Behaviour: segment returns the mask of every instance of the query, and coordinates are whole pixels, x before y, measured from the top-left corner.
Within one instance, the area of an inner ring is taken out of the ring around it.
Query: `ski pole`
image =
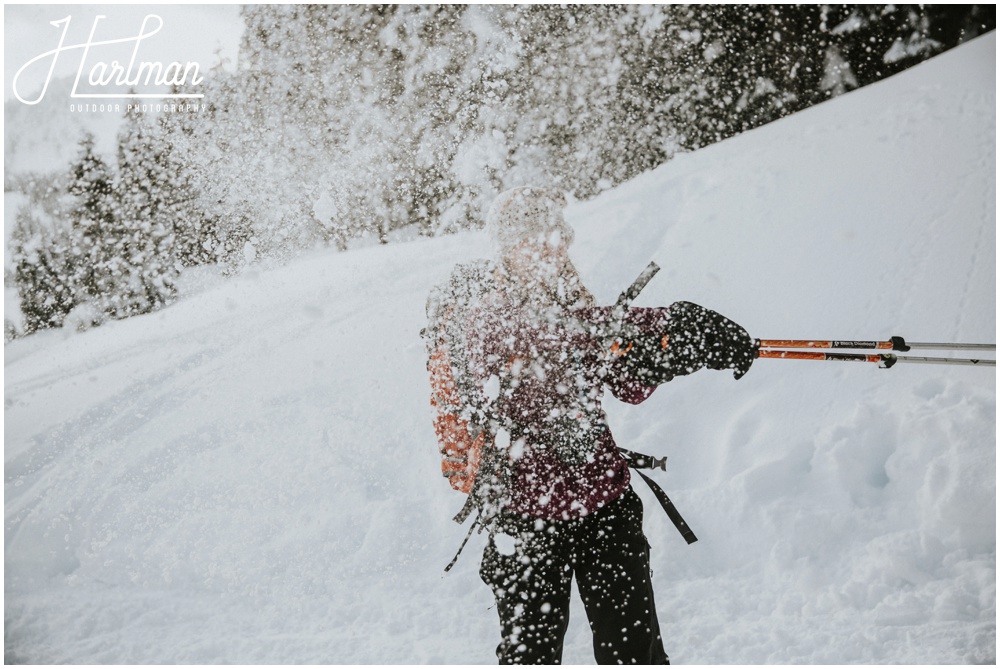
[[[904,352],[916,349],[996,351],[996,344],[908,342],[903,338],[896,335],[887,340],[766,340],[758,339],[754,341],[758,349],[758,357],[776,359],[854,361],[877,363],[886,368],[890,367],[899,362],[934,364],[996,366],[996,361],[989,359],[975,359],[905,356],[898,356],[894,354],[875,353],[857,354],[811,350],[807,351],[782,349],[853,349]]]
[[[891,350],[899,352],[904,352],[915,349],[954,350],[996,350],[996,344],[946,343],[907,342],[901,337],[895,336],[885,341],[853,340],[756,340],[757,345],[761,348],[794,348],[884,350]]]
[[[781,350],[765,348],[761,348],[757,353],[757,358],[774,359],[809,360],[830,361],[853,361],[873,363],[878,363],[884,368],[889,368],[900,362],[905,363],[936,364],[986,366],[996,367],[996,361],[991,359],[976,359],[954,358],[907,356],[900,356],[882,353],[872,354],[850,353],[834,353],[822,351]]]
[[[836,349],[840,348],[870,350],[868,349],[898,351],[903,352],[918,348],[923,349],[935,349],[941,351],[997,351],[997,344],[969,344],[951,343],[909,342],[901,337],[892,337],[885,341],[851,340],[842,341],[834,340],[800,339],[757,339],[757,345],[761,348],[829,348]]]

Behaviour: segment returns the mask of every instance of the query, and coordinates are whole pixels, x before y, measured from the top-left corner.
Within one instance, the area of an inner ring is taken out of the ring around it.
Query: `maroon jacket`
[[[466,334],[470,367],[478,383],[485,385],[494,376],[500,380],[500,390],[493,407],[498,417],[507,423],[511,433],[512,478],[506,509],[510,512],[548,519],[570,519],[586,516],[618,498],[630,484],[630,473],[605,422],[601,401],[605,385],[620,400],[637,405],[649,397],[655,388],[633,381],[615,365],[606,365],[602,342],[585,323],[603,323],[611,308],[547,309],[518,304],[499,291],[488,298],[471,315]],[[642,333],[666,332],[667,308],[629,308],[624,321],[637,326]],[[565,443],[567,439],[585,452],[579,464],[570,464],[552,444]]]

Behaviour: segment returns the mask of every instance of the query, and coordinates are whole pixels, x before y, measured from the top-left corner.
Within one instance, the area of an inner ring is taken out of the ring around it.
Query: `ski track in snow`
[[[5,346],[5,661],[39,663],[492,663],[499,630],[491,595],[476,574],[484,536],[475,536],[450,575],[441,573],[466,533],[449,520],[463,502],[441,479],[429,408],[421,329],[426,294],[457,263],[489,252],[483,233],[338,253],[317,252],[284,268],[254,272],[187,297],[164,311],[80,333],[46,332]],[[640,482],[666,649],[675,663],[994,663],[996,658],[995,511],[995,370],[976,368],[761,361],[737,384],[729,373],[705,371],[667,383],[640,407],[606,401],[616,439],[626,448],[669,456],[667,472],[655,475],[700,538],[687,547]],[[686,156],[567,211],[578,237],[570,253],[601,302],[610,303],[652,258],[664,268],[635,303],[639,306],[690,300],[731,316],[757,337],[995,341],[995,36],[989,35],[876,85]],[[575,592],[564,662],[593,663],[590,634]]]

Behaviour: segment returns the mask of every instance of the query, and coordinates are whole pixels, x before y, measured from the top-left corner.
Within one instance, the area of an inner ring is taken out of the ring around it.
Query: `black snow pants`
[[[568,626],[572,579],[575,575],[593,635],[595,659],[600,664],[669,664],[661,639],[650,576],[649,545],[642,531],[642,502],[630,487],[620,498],[586,518],[570,521],[551,521],[511,515],[502,516],[495,536],[487,545],[480,570],[481,579],[494,591],[501,624],[502,640],[496,651],[501,664],[561,664],[564,638]]]

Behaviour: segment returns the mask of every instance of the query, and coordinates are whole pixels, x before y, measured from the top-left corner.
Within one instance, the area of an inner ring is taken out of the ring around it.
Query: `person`
[[[562,215],[566,197],[557,190],[527,186],[500,193],[485,218],[498,255],[491,289],[470,312],[465,324],[465,352],[472,375],[490,403],[498,428],[497,445],[504,447],[504,486],[480,567],[480,577],[494,591],[502,636],[496,651],[501,664],[560,664],[568,624],[572,578],[576,579],[593,637],[595,659],[602,664],[669,664],[658,621],[651,578],[649,544],[642,530],[643,505],[630,486],[629,466],[612,437],[601,402],[605,387],[624,402],[639,403],[650,397],[657,384],[701,368],[732,369],[742,377],[754,359],[753,340],[737,324],[695,304],[677,303],[666,308],[628,308],[623,316],[598,305],[567,254],[574,234]],[[609,350],[609,332],[629,334],[629,342],[618,336]]]

